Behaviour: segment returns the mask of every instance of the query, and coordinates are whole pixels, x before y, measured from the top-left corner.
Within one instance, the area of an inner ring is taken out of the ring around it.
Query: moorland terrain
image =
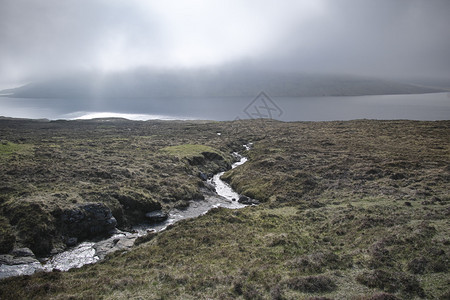
[[[235,210],[217,208],[198,218],[182,221],[155,235],[126,252],[115,252],[99,263],[64,272],[56,271],[0,280],[0,299],[318,299],[449,299],[450,213],[450,121],[425,122],[360,120],[341,122],[280,122],[272,120],[249,120],[229,122],[191,121],[131,121],[120,119],[104,119],[80,121],[19,120],[2,118],[0,122],[0,252],[4,254],[21,247],[28,247],[37,257],[64,250],[76,237],[77,242],[105,234],[111,225],[125,230],[144,220],[145,212],[185,207],[189,200],[202,201],[203,177],[229,168],[233,160],[232,152],[237,151],[249,158],[245,164],[227,172],[223,176],[237,192],[260,201],[261,205]],[[249,151],[241,145],[254,143]],[[76,230],[85,224],[87,230]]]

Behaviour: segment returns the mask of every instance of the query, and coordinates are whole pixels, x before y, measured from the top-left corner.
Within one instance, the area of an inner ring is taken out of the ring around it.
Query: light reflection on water
[[[249,118],[245,113],[246,107],[253,102],[253,98],[186,98],[142,99],[111,99],[100,101],[95,101],[87,99],[52,99],[14,98],[0,97],[0,116],[28,118],[67,119],[81,118],[114,117],[123,117],[134,120],[164,119],[168,120],[179,119],[231,120]],[[430,94],[392,95],[370,96],[335,97],[310,97],[292,98],[286,97],[272,97],[273,102],[282,110],[282,115],[275,118],[284,121],[321,121],[363,119],[400,119],[423,120],[445,120],[450,118],[450,100],[449,93],[433,93]]]

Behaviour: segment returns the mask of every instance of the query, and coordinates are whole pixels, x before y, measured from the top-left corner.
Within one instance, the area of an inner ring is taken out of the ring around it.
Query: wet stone
[[[11,255],[15,256],[16,257],[35,257],[35,256],[31,249],[25,247],[23,248],[16,248],[11,251]]]
[[[205,181],[209,178],[208,177],[205,173],[201,172],[199,172],[199,178],[204,181]]]
[[[145,214],[146,220],[151,223],[157,223],[165,221],[168,217],[168,214],[162,211],[159,210],[157,211],[150,212]]]
[[[29,257],[15,257],[12,255],[0,255],[0,264],[5,265],[17,265],[28,264],[37,263],[39,262],[36,258],[28,256]]]
[[[71,237],[67,239],[66,244],[69,247],[75,246],[77,244],[78,240],[76,237]]]
[[[248,197],[244,196],[240,196],[238,202],[242,204],[249,205],[258,205],[260,202],[258,200],[252,199]]]

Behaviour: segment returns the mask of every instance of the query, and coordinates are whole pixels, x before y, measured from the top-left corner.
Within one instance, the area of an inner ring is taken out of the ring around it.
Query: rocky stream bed
[[[154,224],[143,224],[134,226],[132,231],[122,231],[116,228],[113,229],[109,238],[97,241],[86,241],[78,244],[65,251],[43,259],[38,259],[29,248],[25,248],[17,249],[11,253],[6,255],[0,255],[0,279],[15,276],[26,275],[30,275],[36,272],[57,270],[64,271],[74,268],[82,267],[83,265],[95,263],[105,258],[107,255],[116,251],[128,251],[134,246],[137,239],[143,237],[154,234],[181,220],[197,217],[206,213],[212,208],[221,207],[232,209],[237,209],[242,208],[248,205],[257,204],[257,201],[237,194],[228,184],[220,179],[224,172],[220,172],[206,180],[205,187],[201,189],[204,196],[204,200],[196,200],[189,201],[189,206],[184,209],[180,209],[174,208],[166,213],[160,211],[152,212],[147,214],[149,219],[154,220]],[[234,168],[245,163],[248,159],[236,153],[234,154],[239,160],[231,166]],[[246,149],[250,147],[245,145]]]

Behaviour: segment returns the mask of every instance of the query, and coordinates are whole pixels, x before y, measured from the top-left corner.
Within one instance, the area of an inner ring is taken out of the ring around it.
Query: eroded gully
[[[96,242],[87,241],[65,251],[57,254],[44,261],[39,261],[32,256],[20,258],[17,264],[10,265],[6,264],[0,264],[0,279],[13,276],[26,275],[30,275],[39,271],[51,271],[55,269],[65,271],[74,268],[78,268],[84,265],[95,263],[101,260],[108,254],[119,250],[126,251],[130,250],[133,246],[136,239],[151,232],[158,232],[162,231],[172,224],[184,219],[194,218],[206,213],[211,209],[217,207],[222,207],[232,209],[238,209],[247,206],[238,202],[239,196],[229,185],[220,179],[224,172],[219,172],[206,182],[206,186],[203,190],[205,200],[200,200],[190,201],[190,205],[185,209],[173,209],[168,212],[169,216],[167,220],[163,222],[155,224],[144,224],[135,226],[133,232],[127,232],[116,229],[112,236],[107,239]],[[245,163],[247,159],[237,153],[233,153],[239,160],[231,166],[234,168]]]

